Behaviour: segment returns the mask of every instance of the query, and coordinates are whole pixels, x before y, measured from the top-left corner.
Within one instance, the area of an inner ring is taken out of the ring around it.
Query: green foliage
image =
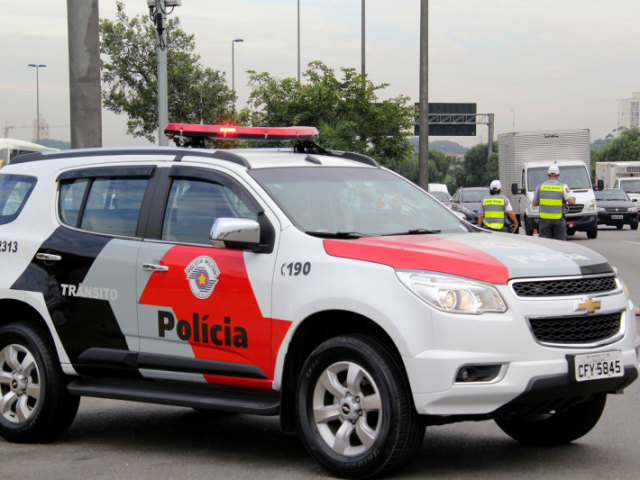
[[[429,179],[430,183],[447,183],[449,180],[449,170],[451,162],[444,153],[439,151],[430,149],[428,166],[429,170]],[[417,153],[410,158],[401,161],[393,160],[389,161],[386,166],[408,179],[417,184],[419,175],[419,158]]]
[[[241,120],[251,125],[270,126],[282,126],[301,125],[318,126],[321,132],[319,142],[324,148],[355,151],[371,155],[383,164],[393,161],[400,162],[411,158],[412,150],[407,138],[413,125],[415,112],[407,97],[402,96],[383,101],[378,100],[376,92],[388,85],[374,85],[363,75],[350,68],[341,69],[342,79],[338,78],[334,71],[318,60],[309,64],[308,70],[304,74],[306,83],[299,83],[293,78],[277,79],[266,72],[260,73],[250,71],[249,84],[252,88],[247,107],[240,114]]]
[[[455,174],[456,184],[459,186],[471,187],[472,186],[488,186],[492,180],[497,179],[499,174],[498,167],[498,142],[494,141],[492,154],[488,156],[488,144],[479,144],[471,148],[465,153],[463,165],[456,170]]]
[[[629,130],[624,130],[619,137],[608,142],[605,147],[600,150],[592,150],[592,160],[600,162],[629,161],[636,161],[640,160],[640,131],[637,127]]]
[[[157,99],[157,64],[155,32],[153,24],[148,17],[140,15],[130,18],[125,14],[123,2],[118,2],[116,20],[100,19],[101,48],[101,63],[103,90],[103,103],[106,108],[116,113],[125,113],[128,117],[127,128],[128,134],[154,141],[156,137],[158,116]],[[224,75],[217,71],[203,67],[198,63],[200,58],[195,52],[195,36],[187,34],[181,29],[178,18],[167,20],[167,42],[170,46],[167,51],[168,105],[169,121],[184,123],[216,123],[234,119],[234,94],[225,83]]]

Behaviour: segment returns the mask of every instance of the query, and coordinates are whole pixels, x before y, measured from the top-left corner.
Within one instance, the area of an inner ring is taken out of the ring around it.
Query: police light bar
[[[165,128],[164,133],[169,137],[178,136],[192,138],[202,137],[211,139],[276,141],[297,140],[314,140],[319,137],[319,133],[316,127],[295,126],[291,127],[256,127],[225,125],[213,125],[170,123]]]

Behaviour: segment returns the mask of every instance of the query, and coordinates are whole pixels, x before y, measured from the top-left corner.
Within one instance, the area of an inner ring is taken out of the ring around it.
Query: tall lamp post
[[[47,66],[44,64],[28,64],[28,66],[36,68],[36,82],[37,104],[36,129],[36,141],[39,142],[40,138],[40,125],[39,102],[39,68],[44,68]]]
[[[232,90],[235,94],[235,55],[234,51],[235,43],[243,42],[244,40],[241,38],[236,38],[238,39],[233,39],[231,43],[232,43]]]
[[[160,146],[168,146],[168,139],[164,133],[164,129],[168,122],[168,94],[167,51],[168,46],[167,42],[166,21],[166,16],[172,13],[174,8],[181,5],[182,0],[146,0],[150,11],[150,17],[154,24],[156,32],[157,75],[158,103],[158,142]],[[171,10],[166,9],[171,6]]]

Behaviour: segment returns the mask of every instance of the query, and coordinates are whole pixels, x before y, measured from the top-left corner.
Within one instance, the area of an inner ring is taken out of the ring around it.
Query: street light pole
[[[167,15],[171,13],[176,6],[181,6],[181,0],[146,0],[150,11],[150,16],[154,24],[156,32],[157,75],[158,103],[158,142],[160,146],[168,146],[168,139],[164,133],[164,129],[168,122],[168,101],[167,44],[166,19]],[[173,8],[167,12],[167,7]]]
[[[235,43],[243,42],[244,40],[241,38],[236,38],[238,39],[233,39],[231,43],[232,43],[232,90],[235,94],[235,56],[234,49]]]
[[[300,42],[300,0],[297,0],[297,79],[299,84],[301,80],[301,65]]]
[[[365,0],[361,0],[361,74],[364,75],[365,73]]]
[[[40,125],[39,102],[39,68],[44,68],[47,66],[44,64],[28,64],[28,66],[36,68],[36,82],[37,104],[36,129],[36,142],[39,142],[40,138]]]

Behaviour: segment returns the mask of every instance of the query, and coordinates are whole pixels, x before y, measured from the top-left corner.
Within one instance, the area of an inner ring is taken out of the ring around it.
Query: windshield
[[[489,196],[489,191],[488,187],[483,189],[465,190],[463,189],[461,192],[461,203],[481,203],[485,198]]]
[[[253,170],[249,172],[285,212],[294,224],[303,231],[318,235],[350,237],[416,233],[460,232],[469,230],[454,214],[410,182],[384,169],[355,167],[304,167],[300,168],[280,168]]]
[[[446,203],[451,201],[452,199],[451,195],[449,193],[445,192],[433,191],[435,192],[429,192],[431,195],[440,201]]]
[[[583,165],[578,165],[574,166],[560,166],[560,175],[558,181],[568,185],[570,189],[591,189],[591,182],[585,166]],[[527,170],[527,187],[528,191],[535,191],[540,184],[547,180],[547,171],[548,167],[542,167],[538,168],[532,168]]]
[[[620,180],[620,186],[625,192],[630,193],[640,193],[640,179],[626,180]]]
[[[626,200],[628,201],[629,199],[625,192],[621,190],[617,189],[612,189],[610,190],[606,190],[598,191],[594,192],[596,200]]]

